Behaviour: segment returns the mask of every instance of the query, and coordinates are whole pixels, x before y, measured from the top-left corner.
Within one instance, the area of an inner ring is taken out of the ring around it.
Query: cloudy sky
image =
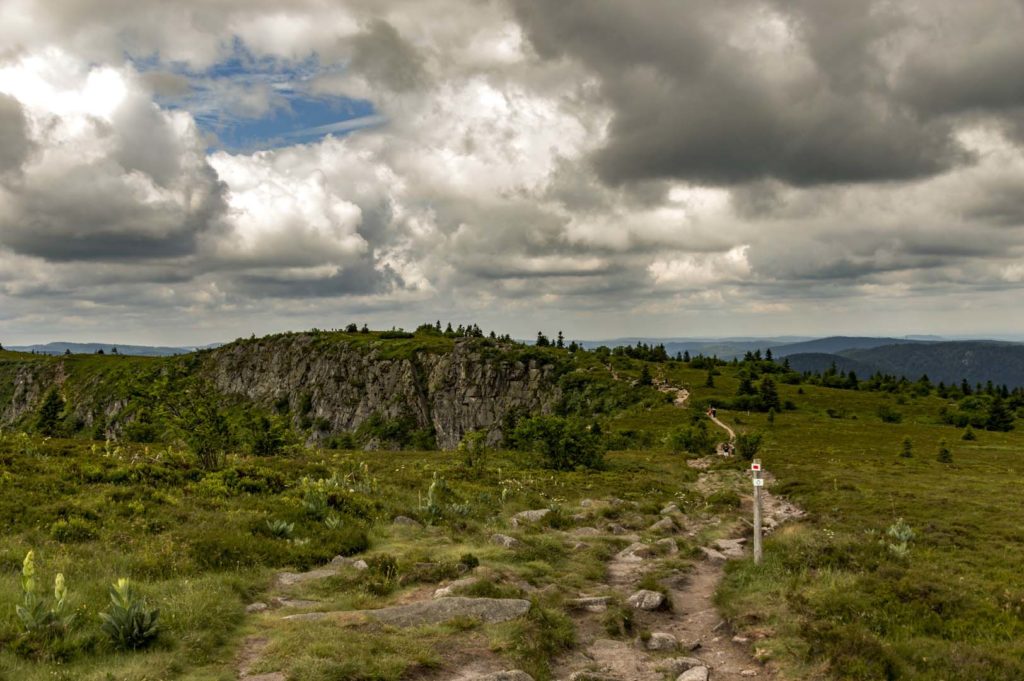
[[[563,328],[570,337],[918,333],[1024,336],[1024,0],[191,0],[0,0],[0,341],[91,340],[151,343],[202,343],[287,329],[339,326],[349,321],[410,327],[423,320],[471,321],[522,337]]]

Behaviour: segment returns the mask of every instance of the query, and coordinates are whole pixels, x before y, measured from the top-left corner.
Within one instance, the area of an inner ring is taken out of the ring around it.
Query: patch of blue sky
[[[362,128],[379,125],[385,121],[369,100],[320,94],[313,91],[312,84],[317,77],[343,70],[343,65],[323,66],[315,54],[299,61],[254,56],[239,39],[235,39],[229,56],[205,70],[191,70],[184,64],[163,62],[156,56],[132,60],[139,72],[162,71],[177,75],[187,80],[189,87],[183,94],[165,94],[157,98],[158,105],[170,109],[182,109],[191,113],[198,125],[209,137],[211,149],[245,152],[316,141],[329,134],[340,136]]]

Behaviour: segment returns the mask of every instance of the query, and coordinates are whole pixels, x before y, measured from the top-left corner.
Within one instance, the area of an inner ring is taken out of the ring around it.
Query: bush
[[[81,518],[72,517],[67,519],[60,519],[51,524],[50,529],[50,534],[53,539],[62,543],[71,543],[91,540],[96,538],[97,533],[91,523]]]
[[[108,636],[115,647],[124,650],[134,650],[144,647],[154,640],[158,633],[157,624],[160,609],[149,609],[143,599],[138,596],[127,578],[121,578],[111,586],[109,593],[110,603],[108,610],[99,615],[102,622],[101,628]]]
[[[750,461],[756,456],[760,449],[763,437],[758,433],[743,433],[736,436],[735,443],[736,453],[744,460]]]
[[[894,424],[901,423],[903,419],[903,415],[888,405],[882,405],[878,407],[876,414],[885,423],[890,423]]]
[[[599,468],[603,465],[603,454],[599,436],[592,433],[580,419],[553,416],[537,416],[519,422],[515,427],[511,437],[514,448],[523,451],[533,451],[542,455],[546,467],[558,470],[572,470],[578,467]]]

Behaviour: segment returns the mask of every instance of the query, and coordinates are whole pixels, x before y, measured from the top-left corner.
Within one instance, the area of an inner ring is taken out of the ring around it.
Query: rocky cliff
[[[513,411],[533,413],[550,411],[560,397],[553,366],[533,359],[521,362],[474,339],[456,340],[448,351],[416,351],[404,356],[388,356],[385,342],[370,348],[347,343],[324,343],[310,335],[294,335],[229,345],[208,354],[204,369],[219,390],[225,394],[242,396],[266,408],[287,404],[295,419],[309,419],[321,425],[321,433],[353,432],[375,415],[385,420],[412,419],[419,428],[432,429],[439,448],[454,448],[467,431],[486,429],[492,442],[500,441],[502,417]]]
[[[0,364],[0,426],[27,425],[51,387],[57,387],[68,402],[69,419],[80,430],[92,429],[101,419],[108,432],[116,436],[141,414],[157,412],[161,393],[154,387],[169,373],[196,375],[209,382],[233,404],[249,405],[262,411],[287,414],[296,430],[312,442],[355,431],[372,420],[376,423],[400,422],[406,427],[432,433],[438,448],[454,448],[466,432],[485,429],[491,442],[500,441],[502,420],[510,413],[549,413],[561,397],[556,366],[537,353],[524,352],[522,346],[479,339],[382,340],[375,336],[355,338],[337,334],[312,333],[284,335],[240,341],[196,355],[172,358],[139,358],[80,356],[54,358],[9,353]],[[388,442],[370,442],[370,446],[388,446]]]

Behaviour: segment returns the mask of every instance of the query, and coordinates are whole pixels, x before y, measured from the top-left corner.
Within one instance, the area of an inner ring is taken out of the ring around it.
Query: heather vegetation
[[[245,640],[264,641],[252,673],[279,671],[296,680],[445,678],[474,655],[494,656],[543,680],[577,640],[566,599],[604,583],[609,557],[629,542],[604,534],[574,550],[549,533],[576,527],[578,512],[646,534],[661,505],[672,500],[688,518],[717,521],[681,543],[674,565],[684,571],[697,560],[699,547],[745,515],[750,486],[739,473],[755,455],[777,479],[774,490],[801,504],[808,516],[767,539],[764,564],[731,560],[718,602],[738,634],[747,635],[758,658],[784,669],[788,678],[1006,680],[1024,678],[1024,607],[1015,572],[1023,559],[1016,480],[1022,453],[1020,393],[995,386],[948,386],[876,376],[862,380],[839,371],[804,375],[758,352],[731,363],[711,357],[672,357],[652,347],[586,350],[560,337],[525,346],[470,327],[429,324],[415,331],[315,331],[312,343],[362,346],[379,358],[450,352],[457,341],[507,361],[545,367],[559,397],[542,413],[507,413],[497,442],[484,430],[466,432],[454,451],[439,451],[434,434],[411,419],[370,418],[354,430],[319,438],[314,396],[291,395],[280,404],[256,404],[212,389],[200,355],[159,359],[93,355],[52,358],[0,352],[0,411],[13,400],[15,372],[64,362],[65,382],[38,395],[32,408],[0,434],[0,658],[0,679],[235,679]],[[528,616],[498,625],[465,619],[401,630],[366,622],[309,621],[302,626],[282,619],[284,612],[355,611],[402,602],[466,574],[478,577],[464,595],[531,598]],[[721,485],[705,488],[686,461],[711,454],[724,435],[703,414],[710,405],[737,431],[737,456],[711,464]],[[124,420],[77,423],[73,406],[102,390],[125,400]],[[280,588],[278,575],[354,559],[367,567]],[[630,638],[642,634],[618,602],[607,614],[608,635]],[[516,512],[547,509],[537,524],[512,526]],[[264,612],[247,612],[247,605],[280,597],[288,603]],[[665,386],[689,389],[689,402],[681,409]],[[586,510],[581,501],[613,498],[620,502]],[[493,544],[494,532],[510,534],[514,549]],[[271,339],[239,340],[236,352]]]

